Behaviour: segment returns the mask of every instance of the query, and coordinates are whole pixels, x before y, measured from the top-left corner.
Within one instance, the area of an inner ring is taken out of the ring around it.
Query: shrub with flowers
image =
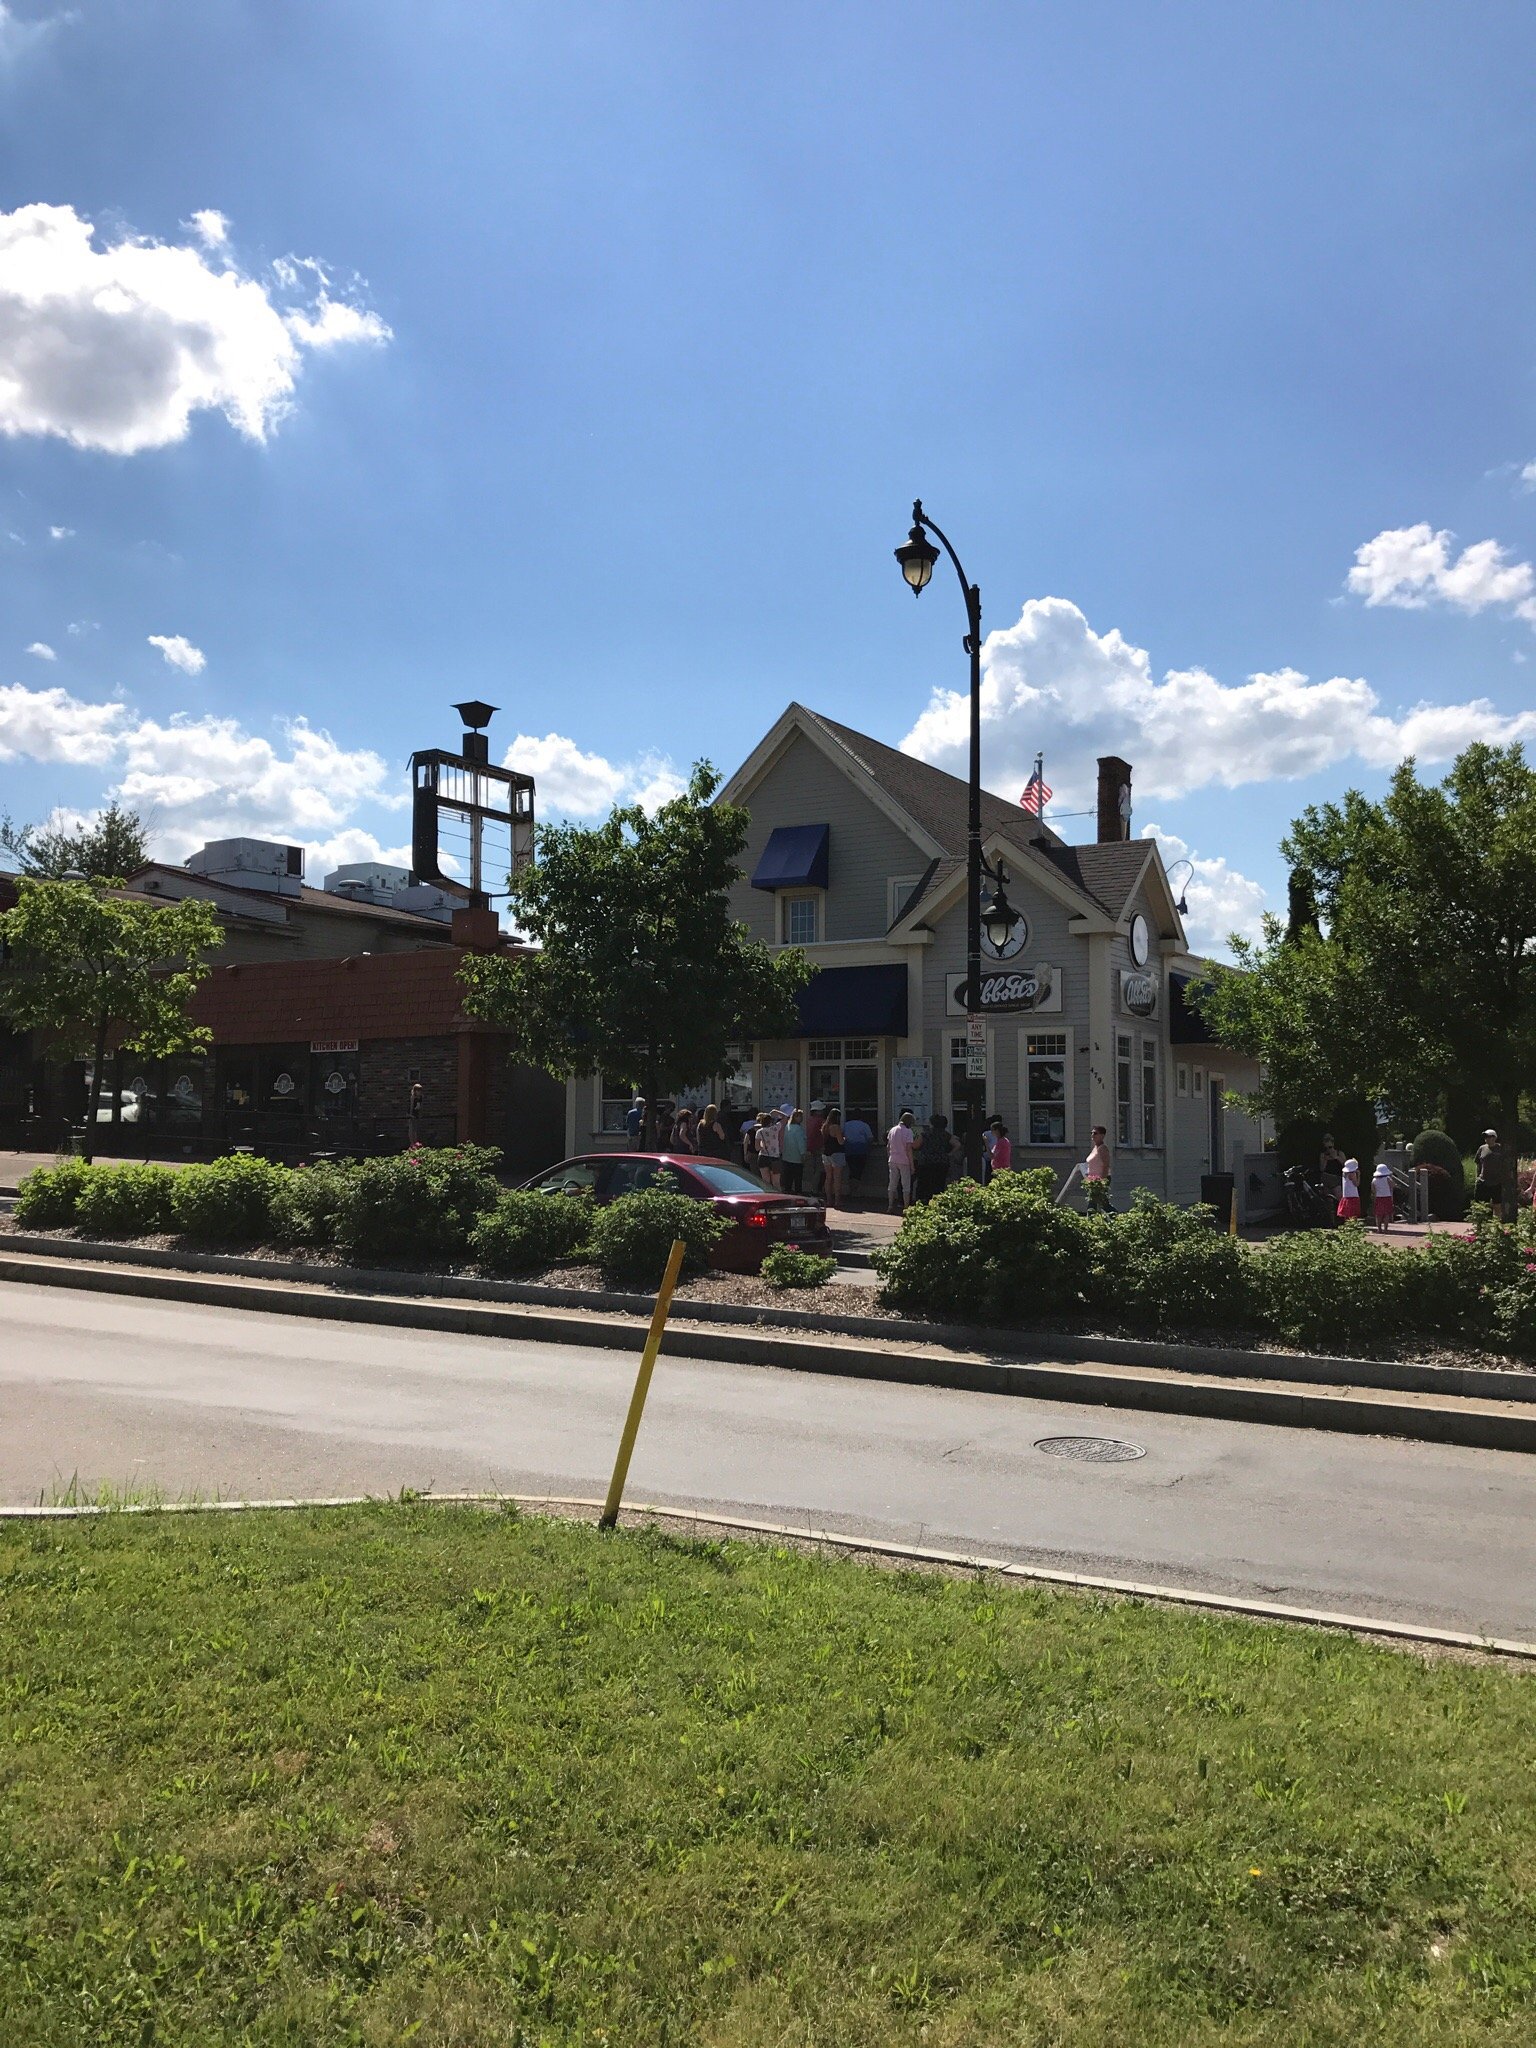
[[[335,1224],[336,1242],[347,1255],[372,1260],[402,1259],[412,1262],[462,1259],[467,1256],[470,1236],[479,1218],[495,1205],[500,1191],[493,1172],[501,1154],[494,1148],[465,1145],[443,1149],[414,1148],[402,1154],[365,1160],[353,1176]]]

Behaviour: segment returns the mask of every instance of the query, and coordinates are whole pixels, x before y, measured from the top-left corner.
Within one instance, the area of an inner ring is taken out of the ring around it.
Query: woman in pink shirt
[[[998,1123],[996,1127],[990,1154],[990,1170],[994,1173],[1011,1170],[1011,1141],[1006,1124]]]

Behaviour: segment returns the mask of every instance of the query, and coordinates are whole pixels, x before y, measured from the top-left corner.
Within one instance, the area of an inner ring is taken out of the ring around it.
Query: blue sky
[[[452,736],[452,699],[488,696],[553,810],[660,792],[700,754],[729,770],[792,697],[953,766],[963,665],[959,593],[941,580],[915,605],[891,561],[919,493],[980,581],[990,629],[987,780],[1010,792],[1040,746],[1063,813],[1088,802],[1094,754],[1116,749],[1136,764],[1136,827],[1156,825],[1198,855],[1197,938],[1284,897],[1276,840],[1301,804],[1383,779],[1405,747],[1437,767],[1470,738],[1536,736],[1536,212],[1536,17],[1526,5],[795,5],[396,4],[396,0],[9,0],[0,23],[0,806],[27,818],[123,792],[149,812],[167,853],[234,829],[305,840],[315,863],[401,845],[404,756]]]

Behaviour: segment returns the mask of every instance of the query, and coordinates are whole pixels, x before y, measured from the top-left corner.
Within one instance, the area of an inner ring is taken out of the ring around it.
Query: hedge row
[[[1419,1249],[1386,1250],[1370,1241],[1364,1225],[1289,1234],[1258,1250],[1213,1228],[1209,1210],[1176,1208],[1141,1192],[1128,1212],[1088,1216],[1054,1205],[1054,1178],[1047,1169],[998,1174],[985,1188],[962,1182],[909,1212],[892,1247],[875,1254],[885,1304],[913,1314],[981,1323],[1026,1324],[1077,1312],[1156,1333],[1259,1332],[1299,1348],[1334,1353],[1389,1353],[1426,1341],[1536,1356],[1536,1236],[1529,1214],[1511,1229],[1485,1215],[1468,1231],[1436,1236]]]
[[[174,1169],[160,1164],[92,1165],[70,1159],[25,1177],[14,1212],[22,1228],[44,1230],[78,1226],[87,1237],[127,1238],[174,1232],[196,1247],[268,1244],[334,1250],[363,1262],[474,1263],[495,1276],[536,1272],[562,1260],[591,1259],[616,1283],[654,1285],[676,1237],[689,1246],[684,1270],[699,1271],[726,1226],[709,1205],[660,1188],[625,1197],[601,1209],[567,1196],[501,1189],[493,1175],[499,1154],[490,1148],[463,1147],[288,1169],[246,1154]]]

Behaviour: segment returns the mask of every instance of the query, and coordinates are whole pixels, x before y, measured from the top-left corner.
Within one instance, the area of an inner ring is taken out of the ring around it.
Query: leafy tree
[[[1536,1066],[1536,773],[1520,747],[1468,747],[1439,786],[1421,782],[1411,759],[1402,763],[1380,803],[1350,791],[1341,803],[1312,807],[1294,823],[1282,849],[1314,891],[1317,919],[1266,920],[1262,945],[1232,944],[1241,973],[1217,971],[1194,992],[1200,1011],[1218,1038],[1264,1061],[1267,1075],[1258,1103],[1283,1118],[1316,1110],[1342,1092],[1384,1097],[1409,1121],[1450,1090],[1473,1085],[1495,1113],[1510,1152],[1517,1150],[1520,1090]]]
[[[85,882],[21,879],[17,906],[0,916],[5,963],[0,968],[0,1010],[18,1029],[42,1031],[56,1056],[94,1060],[84,1155],[92,1157],[106,1050],[114,1038],[126,1049],[155,1058],[207,1044],[210,1033],[187,1020],[187,1003],[211,967],[205,956],[224,942],[214,907],[198,899],[157,906],[105,893]]]
[[[0,849],[10,854],[24,874],[33,878],[60,880],[73,873],[94,880],[124,880],[143,867],[148,858],[146,828],[137,813],[114,802],[92,820],[72,831],[36,825],[16,825],[8,815],[0,819]]]
[[[739,807],[711,802],[720,780],[708,763],[698,763],[686,791],[650,815],[638,806],[620,807],[595,829],[565,823],[540,830],[536,860],[512,884],[511,914],[537,950],[522,957],[470,955],[461,970],[469,1010],[512,1031],[524,1058],[562,1079],[604,1073],[637,1079],[647,1104],[646,1139],[652,1142],[658,1098],[728,1071],[731,1042],[793,1033],[795,993],[811,975],[803,955],[755,942],[729,911],[728,892],[740,875],[749,815]]]

